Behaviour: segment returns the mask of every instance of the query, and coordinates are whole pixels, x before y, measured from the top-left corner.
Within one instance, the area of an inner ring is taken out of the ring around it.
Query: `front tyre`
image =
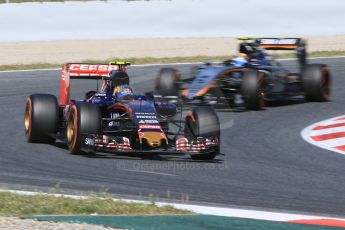
[[[199,154],[191,155],[191,158],[195,160],[210,160],[214,158],[220,151],[220,126],[217,114],[212,107],[208,106],[203,106],[201,107],[197,107],[193,108],[192,112],[186,118],[185,126],[184,131],[185,137],[189,138],[194,139],[198,137],[205,137],[207,138],[214,137],[218,138],[219,143],[217,147],[212,152]]]
[[[70,113],[67,120],[67,143],[69,151],[73,154],[84,153],[81,149],[83,139],[81,134],[92,134],[99,135],[101,132],[101,124],[102,118],[100,109],[96,105],[88,103],[79,103],[71,107]]]
[[[29,96],[26,103],[24,124],[25,126],[25,131],[27,138],[28,142],[51,143],[55,143],[55,136],[57,132],[58,128],[59,120],[59,108],[57,100],[54,95],[46,94],[34,94]]]
[[[329,101],[330,97],[330,89],[331,77],[330,70],[328,66],[324,64],[307,64],[302,74],[303,91],[304,90],[306,98],[309,101],[315,101],[320,102]]]

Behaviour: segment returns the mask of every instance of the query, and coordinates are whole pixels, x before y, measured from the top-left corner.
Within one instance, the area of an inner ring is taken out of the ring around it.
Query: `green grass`
[[[129,61],[133,64],[161,64],[172,63],[195,62],[217,62],[229,59],[231,58],[230,54],[229,56],[201,56],[179,57],[153,58],[154,57],[132,58],[134,57],[124,58],[117,58],[115,57],[110,59],[104,60],[85,60],[81,62],[85,63],[108,63],[114,60],[124,60]],[[57,68],[61,67],[62,63],[38,63],[36,64],[29,64],[7,65],[0,65],[0,70],[17,70],[38,69],[53,68]],[[345,56],[345,50],[337,50],[333,51],[316,51],[309,53],[309,57],[322,57],[341,56]],[[272,53],[274,58],[295,58],[295,53],[287,52],[285,53]]]
[[[122,201],[115,201],[108,195],[104,195],[100,198],[90,194],[86,199],[75,199],[63,197],[57,197],[50,195],[45,195],[43,194],[31,196],[27,195],[21,195],[4,191],[5,192],[0,192],[0,216],[21,216],[44,215],[84,215],[97,213],[101,215],[132,215],[175,214],[192,214],[188,211],[175,209],[171,206],[158,207],[154,204],[130,203]]]

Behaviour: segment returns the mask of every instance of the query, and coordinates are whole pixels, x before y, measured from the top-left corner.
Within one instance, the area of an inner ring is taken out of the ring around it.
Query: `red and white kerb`
[[[301,134],[302,138],[308,142],[321,148],[340,153],[345,155],[345,115],[340,116],[332,118],[322,121],[316,123],[309,126],[302,130]]]

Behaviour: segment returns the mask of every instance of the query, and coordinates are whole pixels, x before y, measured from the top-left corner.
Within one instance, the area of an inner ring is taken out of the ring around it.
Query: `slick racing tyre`
[[[178,96],[178,91],[179,87],[178,82],[181,78],[180,72],[177,69],[173,68],[162,68],[159,72],[155,82],[155,91],[163,96]]]
[[[247,106],[248,109],[253,110],[261,110],[265,106],[264,91],[264,73],[254,70],[248,70],[250,71],[245,71],[243,75],[242,88],[242,93],[245,99]]]
[[[187,138],[195,139],[197,137],[214,137],[218,138],[219,143],[217,147],[215,148],[213,152],[207,153],[197,154],[191,155],[191,158],[195,160],[210,160],[214,158],[220,151],[220,126],[217,114],[212,107],[208,106],[199,106],[201,107],[196,107],[192,110],[191,114],[187,115],[185,123],[184,133]]]
[[[25,131],[27,138],[28,142],[53,143],[55,142],[55,136],[57,132],[58,128],[59,120],[59,108],[57,100],[55,96],[47,94],[34,94],[29,96],[26,103],[24,124],[25,126]]]
[[[101,133],[101,124],[102,118],[100,109],[96,105],[88,103],[79,103],[71,107],[70,113],[67,120],[67,144],[69,151],[73,154],[83,153],[81,149],[81,145],[82,139],[81,134],[93,134],[97,135]]]
[[[329,101],[330,97],[330,90],[331,76],[330,71],[328,66],[323,64],[310,64],[306,65],[304,70],[302,74],[302,79],[303,89],[305,93],[306,99],[309,101],[316,101],[320,102]]]

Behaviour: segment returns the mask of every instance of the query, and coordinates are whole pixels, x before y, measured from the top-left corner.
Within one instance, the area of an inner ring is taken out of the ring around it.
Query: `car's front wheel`
[[[193,108],[192,112],[186,118],[184,131],[185,137],[192,139],[199,137],[214,138],[218,138],[218,146],[214,148],[212,152],[197,154],[192,154],[190,158],[197,160],[210,160],[214,158],[220,151],[220,126],[217,114],[212,107],[208,106],[201,106]]]
[[[88,103],[79,103],[75,105],[72,105],[70,111],[69,115],[67,119],[67,143],[69,151],[73,154],[82,153],[81,147],[83,139],[82,138],[82,134],[94,134],[99,135],[101,132],[101,124],[102,118],[100,109],[96,105]]]

